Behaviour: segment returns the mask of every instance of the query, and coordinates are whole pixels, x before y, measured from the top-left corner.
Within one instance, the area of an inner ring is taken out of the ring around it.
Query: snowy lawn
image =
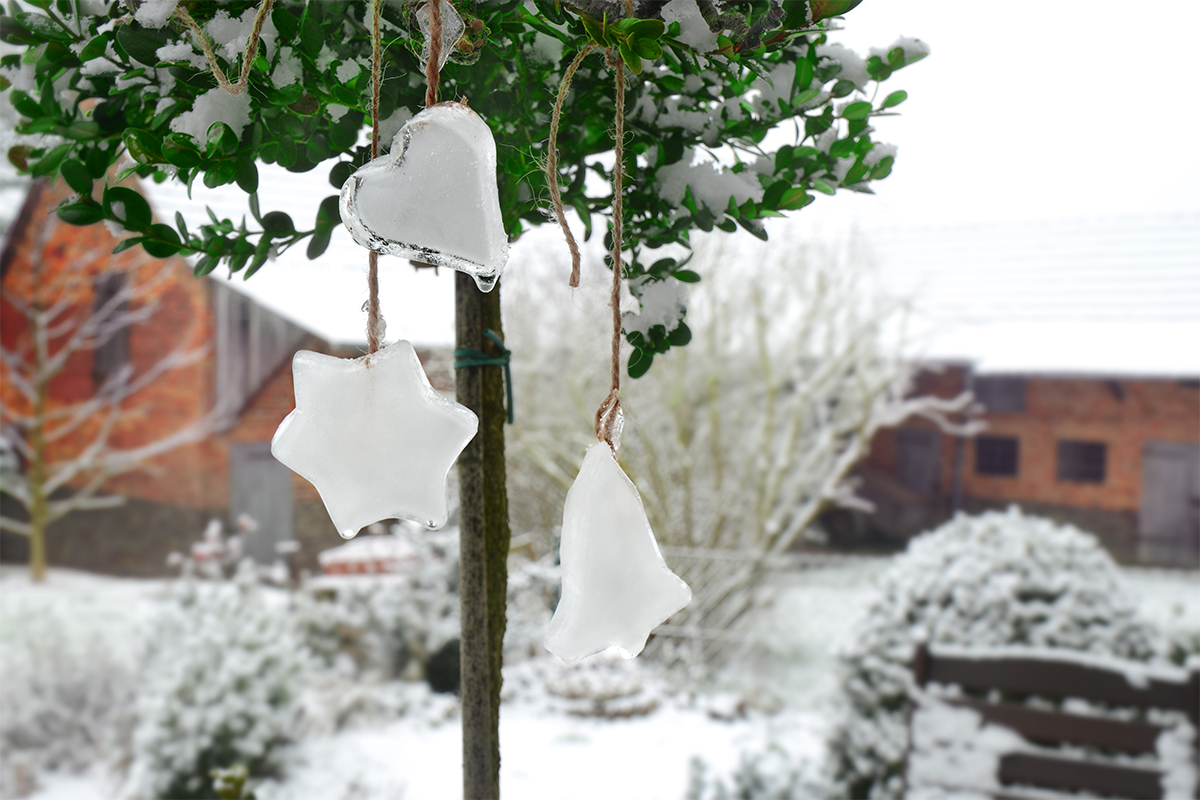
[[[728,668],[711,695],[665,697],[659,709],[644,716],[613,720],[575,717],[546,701],[547,695],[522,693],[505,704],[502,715],[502,791],[510,798],[594,797],[683,798],[688,784],[689,760],[698,755],[706,761],[710,775],[728,775],[738,764],[743,752],[760,750],[777,741],[815,772],[823,756],[823,743],[834,686],[832,647],[866,606],[875,580],[889,562],[881,558],[854,558],[781,575],[779,601],[760,621],[743,656]],[[329,735],[309,735],[289,748],[284,758],[286,778],[260,787],[259,800],[375,800],[415,800],[456,796],[460,791],[460,733],[454,701],[418,689],[406,715],[396,721],[358,724]],[[30,649],[51,641],[78,655],[100,646],[108,656],[133,666],[141,630],[164,596],[167,582],[111,578],[53,569],[45,586],[30,586],[23,569],[0,568],[0,668],[6,674],[30,661]],[[1165,627],[1196,626],[1200,616],[1200,574],[1127,568],[1123,573],[1148,618]],[[99,765],[84,775],[40,774],[36,800],[99,800],[113,797],[119,783]],[[719,713],[734,708],[743,699],[750,707],[743,715]]]

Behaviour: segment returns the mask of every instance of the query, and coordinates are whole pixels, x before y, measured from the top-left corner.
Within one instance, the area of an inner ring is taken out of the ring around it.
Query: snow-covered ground
[[[728,775],[745,752],[761,751],[773,741],[816,769],[820,762],[834,683],[832,648],[866,606],[875,580],[889,562],[881,558],[853,558],[782,575],[777,605],[761,619],[743,656],[733,663],[713,695],[665,694],[657,711],[623,720],[573,717],[549,695],[518,691],[502,710],[502,793],[517,798],[595,797],[684,798],[692,757],[704,758],[710,775]],[[452,797],[460,793],[460,727],[453,700],[421,689],[413,691],[408,713],[392,722],[362,723],[332,734],[311,734],[287,749],[284,779],[260,786],[259,800],[402,800]],[[45,586],[30,586],[23,569],[0,568],[0,673],[20,668],[38,643],[56,643],[70,652],[86,654],[91,647],[133,667],[141,629],[165,596],[166,582],[109,578],[65,570],[52,570]],[[1200,621],[1200,574],[1126,568],[1124,575],[1148,619],[1169,627]],[[86,775],[50,774],[38,776],[37,800],[106,800],[114,796],[118,782],[99,766]],[[508,680],[515,686],[540,674],[525,667]]]

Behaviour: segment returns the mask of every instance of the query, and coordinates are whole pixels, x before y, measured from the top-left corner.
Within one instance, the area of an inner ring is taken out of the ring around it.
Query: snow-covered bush
[[[823,792],[811,763],[798,758],[776,743],[772,743],[765,751],[754,753],[742,753],[738,768],[728,776],[728,783],[721,777],[709,778],[707,761],[699,757],[693,758],[689,764],[689,781],[685,800],[795,800],[817,797]]]
[[[308,657],[286,609],[287,598],[281,593],[257,585],[252,564],[245,565],[232,582],[202,583],[190,580],[180,581],[148,636],[148,650],[143,664],[147,683],[139,702],[128,793],[133,798],[215,798],[210,771],[242,764],[253,776],[271,773],[276,749],[293,732],[297,717],[296,686]]]
[[[513,664],[529,658],[547,654],[542,641],[560,596],[561,571],[556,550],[534,559],[518,554],[510,555],[508,563],[509,571],[507,590],[507,621],[504,640],[504,664]]]
[[[1154,629],[1137,618],[1133,601],[1126,594],[1114,563],[1092,535],[1039,518],[1026,516],[1014,508],[1005,513],[993,512],[974,517],[961,515],[913,541],[882,578],[879,591],[864,617],[849,631],[838,654],[843,708],[829,739],[830,766],[838,797],[891,798],[900,795],[908,737],[907,719],[912,704],[912,655],[918,643],[984,646],[1016,644],[1055,647],[1141,660],[1152,658],[1159,646]]]
[[[311,581],[296,596],[296,614],[307,644],[323,663],[347,673],[370,673],[385,679],[401,677],[418,680],[424,676],[427,659],[448,641],[458,637],[460,629],[457,584],[458,531],[453,526],[440,531],[430,531],[407,524],[397,524],[388,535],[403,538],[411,545],[411,557],[394,572],[375,575],[325,575]]]
[[[8,641],[0,686],[0,797],[20,797],[32,791],[40,773],[51,771],[82,772],[97,763],[119,761],[126,753],[132,722],[131,707],[136,682],[128,665],[95,640],[81,647],[72,647],[55,636],[43,636],[29,643]]]

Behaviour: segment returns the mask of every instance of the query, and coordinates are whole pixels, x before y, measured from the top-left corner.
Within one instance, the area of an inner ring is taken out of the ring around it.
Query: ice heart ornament
[[[482,291],[489,291],[497,281],[507,261],[509,248],[498,201],[495,143],[489,128],[479,115],[462,103],[450,102],[431,106],[415,116],[394,136],[390,153],[373,159],[351,175],[342,188],[340,206],[341,218],[357,243],[373,251],[460,270],[472,275]]]
[[[370,523],[393,518],[411,519],[434,528],[445,524],[448,516],[447,474],[460,453],[475,434],[479,423],[473,411],[442,396],[431,386],[410,343],[402,340],[366,357],[345,359],[300,350],[293,359],[296,408],[280,425],[273,438],[271,450],[276,459],[314,484],[340,534],[348,539]]]
[[[565,661],[574,662],[615,645],[624,657],[631,658],[641,652],[651,631],[691,601],[691,588],[668,568],[658,548],[637,489],[617,463],[609,445],[601,441],[588,449],[579,473],[565,500],[560,552],[562,571],[562,595],[545,637],[545,647]]]

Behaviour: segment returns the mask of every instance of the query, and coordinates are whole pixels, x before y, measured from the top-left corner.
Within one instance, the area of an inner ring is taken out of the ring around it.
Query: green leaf
[[[793,105],[800,106],[811,101],[819,95],[821,91],[820,87],[812,87],[797,94],[792,100]]]
[[[125,228],[132,231],[143,232],[150,228],[152,220],[152,214],[149,204],[141,194],[130,188],[118,186],[111,186],[106,189],[104,195],[104,205],[110,216],[120,221]]]
[[[137,162],[146,164],[155,163],[161,163],[163,159],[161,153],[161,140],[151,132],[135,129],[131,129],[125,132],[123,139],[130,156]]]
[[[70,143],[65,143],[57,146],[41,157],[42,158],[30,167],[30,172],[35,178],[54,174],[65,159],[70,153],[74,146]]]
[[[310,58],[315,59],[319,54],[325,38],[325,33],[318,21],[310,17],[306,17],[300,27],[300,37],[298,43],[302,52]]]
[[[845,119],[851,120],[862,119],[868,116],[872,110],[872,106],[870,102],[864,101],[858,101],[850,104],[843,109],[841,116]]]
[[[606,44],[604,32],[599,22],[593,18],[585,14],[580,14],[579,17],[585,31],[593,42],[602,46]]]
[[[252,152],[245,152],[239,156],[236,162],[236,181],[240,189],[248,194],[254,194],[257,190],[259,182],[259,176],[255,160]]]
[[[908,96],[906,91],[901,90],[893,92],[886,97],[882,103],[881,108],[890,108],[898,105],[905,101]]]
[[[879,180],[887,177],[891,173],[894,162],[894,157],[890,156],[883,157],[872,169],[869,176],[871,180]]]
[[[23,116],[30,119],[35,119],[40,118],[43,114],[40,104],[31,97],[25,92],[18,89],[12,89],[9,93],[9,101],[16,111]]]
[[[834,83],[830,91],[832,97],[837,98],[846,97],[855,91],[857,87],[853,81],[846,79],[840,79]]]
[[[808,90],[816,74],[812,62],[804,58],[799,58],[796,63],[794,88],[802,90]]]
[[[331,237],[332,229],[326,231],[315,233],[311,238],[307,247],[306,254],[310,260],[318,258],[327,250]]]
[[[194,267],[194,276],[198,278],[203,277],[214,271],[220,262],[219,257],[207,254],[198,259]]]
[[[332,167],[329,176],[329,183],[336,189],[341,190],[346,181],[355,170],[353,163],[346,161],[340,161]]]
[[[640,348],[635,347],[632,351],[628,361],[627,370],[629,377],[635,379],[641,377],[649,370],[653,360],[653,355]]]
[[[842,181],[843,185],[848,185],[856,183],[862,180],[866,175],[868,171],[868,167],[861,161],[853,165]]]
[[[340,195],[330,195],[323,199],[320,203],[316,217],[315,226],[318,231],[327,231],[333,229],[337,224],[341,222],[340,209]]]
[[[122,239],[113,249],[110,253],[115,255],[142,243],[144,239],[141,237],[132,237],[130,238]]]
[[[656,40],[662,37],[665,32],[666,28],[665,24],[660,20],[656,19],[640,19],[631,21],[633,22],[628,27],[628,32],[636,38]]]
[[[683,269],[672,273],[675,278],[680,281],[686,283],[699,283],[702,277],[694,271]]]
[[[300,28],[300,20],[282,5],[276,5],[272,10],[271,15],[271,19],[282,40],[287,41],[294,39]]]
[[[642,62],[640,57],[634,52],[627,42],[619,42],[618,47],[622,60],[632,73],[636,75],[642,73]]]
[[[177,254],[181,248],[180,241],[174,229],[164,224],[158,223],[152,225],[150,231],[155,239],[144,237],[142,242],[143,248],[148,254],[158,258],[165,258]]]
[[[836,193],[836,189],[828,183],[819,179],[813,179],[813,188],[828,195],[833,195]]]
[[[680,321],[677,327],[668,335],[667,339],[670,345],[677,347],[685,346],[692,340],[692,333],[686,323]]]
[[[132,59],[148,66],[155,66],[160,62],[155,52],[166,44],[171,34],[170,29],[166,27],[159,29],[148,29],[132,21],[117,27],[116,32],[117,43]]]
[[[657,42],[639,38],[630,40],[630,47],[639,57],[651,60],[655,60],[661,57],[663,52],[661,47]]]
[[[888,65],[895,69],[905,66],[905,50],[901,47],[895,47],[887,53],[887,59]]]
[[[81,194],[90,194],[93,187],[93,180],[86,166],[80,160],[73,158],[68,158],[60,165],[60,173],[68,185],[75,191]]]
[[[280,211],[272,211],[263,216],[260,222],[265,232],[274,238],[281,238],[293,234],[295,230],[291,217],[287,213]]]
[[[849,138],[835,141],[831,146],[829,151],[829,155],[835,158],[845,158],[853,153],[857,140]]]
[[[813,202],[814,198],[802,187],[793,187],[783,194],[778,207],[787,210],[798,210]]]
[[[218,158],[230,156],[237,152],[238,146],[238,138],[228,124],[221,121],[216,121],[208,129],[206,139],[205,153],[208,158]]]
[[[253,218],[262,225],[262,221],[258,199],[256,193],[253,193],[248,196],[248,204]]]
[[[78,202],[61,206],[56,209],[56,214],[62,221],[72,225],[85,226],[94,224],[104,219],[104,213],[102,208],[94,202]]]
[[[254,252],[254,256],[248,268],[243,276],[243,280],[247,280],[253,275],[266,263],[270,256],[271,252],[271,242],[269,238],[264,236],[260,239]]]

